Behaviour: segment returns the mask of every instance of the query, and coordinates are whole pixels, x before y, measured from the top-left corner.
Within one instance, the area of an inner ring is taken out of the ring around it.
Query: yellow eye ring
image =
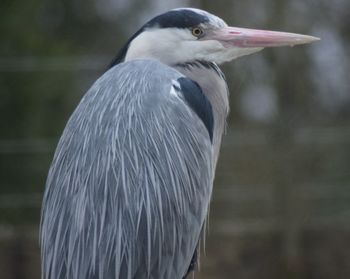
[[[199,27],[196,27],[192,28],[192,35],[198,38],[199,37],[203,34],[203,30]]]

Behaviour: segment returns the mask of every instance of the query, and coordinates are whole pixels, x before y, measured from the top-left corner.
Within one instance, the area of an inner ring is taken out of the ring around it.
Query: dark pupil
[[[196,35],[200,35],[201,31],[199,28],[195,28],[194,31],[195,36]]]

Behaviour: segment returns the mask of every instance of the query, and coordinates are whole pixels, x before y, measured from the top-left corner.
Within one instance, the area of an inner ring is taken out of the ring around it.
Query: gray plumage
[[[205,126],[195,113],[185,102],[180,93],[173,89],[178,78],[183,77],[179,72],[153,60],[136,60],[117,65],[101,77],[86,94],[70,119],[58,145],[48,177],[43,209],[41,240],[44,278],[165,278],[182,278],[185,274],[200,238],[200,234],[206,217],[212,189],[215,159],[214,149]],[[214,144],[218,146],[218,136],[214,135]]]
[[[214,117],[214,134],[213,144],[214,154],[214,173],[215,171],[215,167],[218,159],[222,137],[226,126],[226,121],[229,111],[229,92],[224,74],[216,64],[212,62],[194,61],[195,62],[176,65],[175,69],[189,78],[197,82],[212,105]]]
[[[227,85],[223,74],[217,65],[259,51],[265,47],[301,44],[319,40],[314,37],[290,33],[230,27],[221,19],[202,10],[186,8],[170,11],[153,18],[131,37],[111,63],[111,67],[88,91],[69,120],[57,147],[47,180],[42,210],[41,233],[42,279],[183,279],[193,270],[196,262],[198,245],[204,234],[216,166],[226,119],[229,110]]]

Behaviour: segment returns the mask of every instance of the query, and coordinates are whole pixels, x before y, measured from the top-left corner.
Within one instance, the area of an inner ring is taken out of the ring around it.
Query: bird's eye
[[[199,27],[196,27],[192,28],[192,35],[198,38],[199,37],[203,34],[203,30]]]

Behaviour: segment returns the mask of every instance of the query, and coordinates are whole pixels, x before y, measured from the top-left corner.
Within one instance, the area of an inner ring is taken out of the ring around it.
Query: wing
[[[185,275],[197,245],[208,208],[213,183],[213,149],[211,140],[214,122],[210,105],[196,84],[169,67],[152,60],[141,60],[119,64],[103,75],[86,94],[68,122],[59,143],[48,175],[42,210],[41,233],[42,266],[43,278],[85,278],[133,278],[137,279],[148,278],[180,279]]]

